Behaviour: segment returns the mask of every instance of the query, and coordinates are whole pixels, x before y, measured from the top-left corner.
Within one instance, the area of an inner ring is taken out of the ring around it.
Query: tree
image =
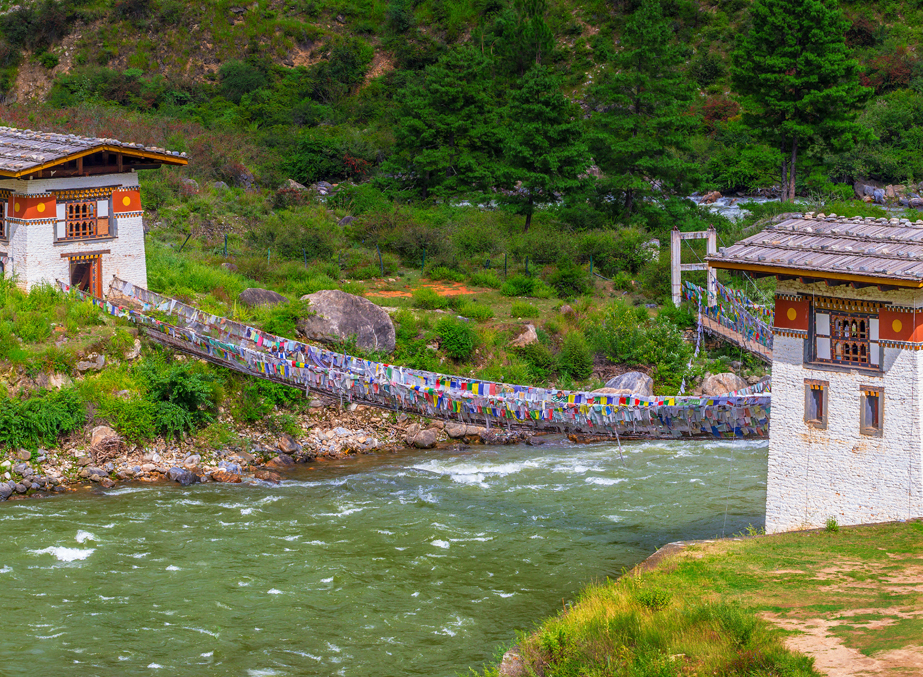
[[[858,83],[858,61],[850,58],[844,37],[848,26],[834,0],[754,0],[750,10],[750,25],[733,56],[733,80],[736,90],[745,97],[745,121],[782,152],[781,171],[782,201],[795,197],[798,153],[820,142],[826,142],[839,149],[847,149],[864,135],[863,127],[856,123],[857,112],[872,92]]]
[[[518,190],[506,199],[517,213],[524,214],[526,218],[524,232],[529,229],[536,202],[553,203],[578,189],[583,182],[579,177],[589,166],[588,150],[583,140],[580,108],[561,93],[561,81],[545,67],[536,64],[527,72],[519,89],[513,93],[507,110],[503,150],[506,166],[507,188],[514,182],[520,183]]]
[[[629,217],[638,209],[638,202],[659,195],[683,192],[694,184],[697,166],[683,157],[698,121],[689,111],[693,98],[693,89],[688,77],[679,70],[685,61],[684,49],[675,43],[670,25],[663,16],[659,0],[645,0],[626,22],[619,50],[589,94],[592,107],[590,146],[594,160],[607,178],[599,185],[607,197]]]
[[[492,28],[492,47],[503,67],[514,74],[522,76],[534,65],[547,64],[550,56],[554,49],[554,36],[545,19],[547,8],[547,0],[515,0],[513,6],[508,8],[497,17]]]
[[[385,166],[385,171],[393,176],[396,183],[409,188],[424,199],[434,196],[443,198],[459,193],[485,189],[493,180],[499,144],[496,117],[497,107],[492,96],[491,62],[484,54],[470,47],[463,47],[449,53],[426,69],[422,83],[408,87],[402,95],[402,108],[398,115],[394,153]]]

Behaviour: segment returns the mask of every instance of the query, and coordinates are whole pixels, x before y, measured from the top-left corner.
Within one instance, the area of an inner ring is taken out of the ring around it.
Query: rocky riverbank
[[[92,485],[110,488],[121,482],[176,482],[183,485],[212,482],[247,483],[282,481],[284,471],[297,465],[327,459],[340,459],[359,454],[384,453],[410,447],[423,449],[464,444],[510,444],[527,440],[528,434],[396,414],[361,405],[316,404],[297,421],[304,434],[295,436],[246,427],[226,418],[221,421],[233,425],[241,442],[214,449],[205,449],[192,440],[178,442],[162,439],[145,446],[129,445],[110,427],[95,426],[56,449],[9,450],[0,462],[0,500],[65,492]]]

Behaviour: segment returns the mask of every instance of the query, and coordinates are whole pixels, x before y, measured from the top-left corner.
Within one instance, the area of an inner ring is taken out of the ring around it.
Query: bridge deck
[[[758,342],[746,338],[739,333],[725,326],[719,322],[703,314],[701,318],[702,328],[721,339],[738,346],[754,354],[767,363],[771,364],[772,360],[772,350]]]

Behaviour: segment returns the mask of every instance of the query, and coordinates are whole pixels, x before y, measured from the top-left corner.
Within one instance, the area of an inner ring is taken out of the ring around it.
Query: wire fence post
[[[526,276],[530,276],[529,269],[529,257],[527,256],[525,260],[525,272]]]
[[[425,269],[426,253],[426,249],[424,246],[422,254],[422,258],[421,271]]]
[[[590,276],[594,275],[593,274],[593,258],[591,254],[590,256]]]
[[[303,247],[303,257],[304,265],[305,269],[307,269],[307,265],[306,248]]]
[[[227,257],[227,253],[228,235],[224,233],[224,255],[225,259]]]
[[[504,257],[504,279],[506,279],[507,275],[507,255],[505,252]]]
[[[270,262],[271,254],[271,250],[269,247],[267,250],[267,264],[271,263]]]
[[[377,244],[376,243],[376,248],[378,255],[380,267],[380,272],[382,277],[384,277],[384,268],[383,263],[382,256],[379,245]]]
[[[179,250],[179,253],[181,253],[191,237],[192,237],[192,233],[190,230],[190,232],[187,236],[187,237],[181,246]]]

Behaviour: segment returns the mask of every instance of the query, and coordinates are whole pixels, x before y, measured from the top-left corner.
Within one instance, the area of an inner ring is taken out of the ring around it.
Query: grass
[[[818,675],[809,658],[792,653],[782,646],[783,632],[766,620],[770,614],[796,626],[825,619],[829,638],[869,656],[919,645],[923,621],[914,611],[919,609],[919,559],[923,551],[923,522],[913,522],[700,542],[658,562],[653,568],[585,589],[575,604],[520,639],[518,651],[535,672],[547,677],[649,675]],[[496,668],[487,668],[483,675],[498,675]]]

